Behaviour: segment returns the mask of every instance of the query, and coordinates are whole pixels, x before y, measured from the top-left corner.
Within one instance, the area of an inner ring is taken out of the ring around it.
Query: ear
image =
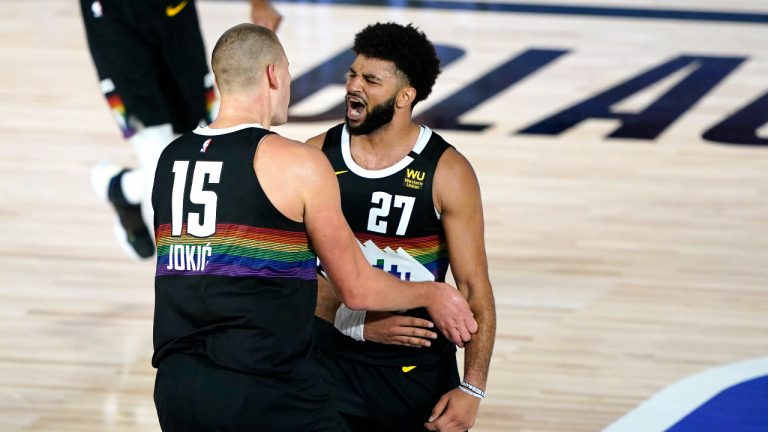
[[[275,66],[274,64],[270,64],[268,65],[267,66],[267,76],[269,85],[271,89],[276,89],[280,86],[279,85],[276,72],[275,71]]]
[[[399,91],[397,96],[396,103],[397,108],[408,108],[412,107],[416,97],[417,92],[415,88],[411,87],[405,87]]]

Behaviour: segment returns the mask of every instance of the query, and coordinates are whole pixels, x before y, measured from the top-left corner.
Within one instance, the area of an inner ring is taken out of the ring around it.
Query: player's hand
[[[431,431],[449,432],[458,431],[464,432],[470,429],[474,424],[479,407],[480,399],[465,393],[457,388],[445,394],[441,398],[435,406],[428,421],[424,425],[425,428]]]
[[[429,313],[438,329],[452,342],[462,348],[471,338],[471,334],[477,333],[478,325],[472,313],[466,300],[458,290],[447,284],[438,282],[433,282],[436,286],[433,292],[433,300],[427,308],[428,313]]]
[[[271,0],[251,0],[251,21],[255,24],[268,28],[273,31],[276,32],[282,20],[282,17],[273,6]]]
[[[398,315],[386,312],[377,312],[367,311],[364,327],[364,340],[385,344],[398,345],[413,347],[427,347],[431,345],[431,340],[436,339],[438,334],[427,329],[435,327],[431,321],[415,317]]]

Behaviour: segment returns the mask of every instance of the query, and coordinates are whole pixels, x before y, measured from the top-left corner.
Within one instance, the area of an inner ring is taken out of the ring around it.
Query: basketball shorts
[[[194,2],[185,0],[80,0],[89,49],[99,77],[101,89],[114,116],[126,139],[141,128],[170,123],[178,134],[191,131],[202,122],[210,122],[210,109],[215,99],[212,76],[209,72],[206,55]]]
[[[424,425],[437,402],[444,394],[458,386],[460,381],[454,356],[436,364],[414,366],[376,366],[340,358],[315,346],[314,354],[318,372],[330,391],[334,406],[353,432],[400,432],[425,431]]]
[[[163,359],[159,366],[156,377],[154,397],[161,428],[165,432],[240,432],[249,431],[272,432],[308,431],[327,432],[343,432],[348,430],[340,416],[332,409],[326,388],[316,375],[301,379],[287,380],[240,373],[219,367],[205,357],[176,354]]]

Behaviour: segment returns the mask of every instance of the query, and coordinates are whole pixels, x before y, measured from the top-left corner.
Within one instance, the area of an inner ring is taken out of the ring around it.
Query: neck
[[[257,123],[268,129],[271,127],[271,113],[268,104],[263,99],[258,97],[228,96],[222,95],[220,107],[217,118],[209,126],[215,129],[227,128],[242,124]]]
[[[364,135],[353,136],[352,141],[362,146],[371,151],[401,152],[403,149],[407,154],[413,147],[420,131],[420,126],[412,121],[410,117],[406,119],[399,119],[395,117],[391,122],[381,127],[370,134]]]
[[[390,166],[403,158],[413,149],[419,136],[421,129],[419,125],[413,122],[409,118],[404,121],[398,122],[394,120],[388,124],[367,135],[352,136],[350,141],[353,159],[361,166],[367,169],[380,169]]]

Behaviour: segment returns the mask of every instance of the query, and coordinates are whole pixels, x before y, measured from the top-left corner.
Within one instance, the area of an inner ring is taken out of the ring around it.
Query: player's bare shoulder
[[[257,157],[265,157],[276,162],[284,162],[283,169],[290,169],[290,167],[301,168],[306,164],[312,164],[317,159],[323,157],[322,153],[316,148],[303,142],[284,137],[278,134],[270,134],[263,139],[259,146]]]
[[[271,133],[260,142],[254,158],[254,168],[257,177],[265,193],[275,207],[284,215],[290,219],[301,223],[304,217],[306,204],[311,198],[320,194],[323,187],[327,188],[331,185],[335,185],[335,177],[328,161],[320,150],[307,144]]]
[[[327,133],[328,132],[324,132],[314,137],[313,137],[306,141],[307,144],[316,148],[321,149],[322,149]]]
[[[433,199],[437,210],[441,212],[447,207],[453,207],[451,204],[455,206],[462,196],[466,198],[480,194],[478,179],[472,166],[468,159],[455,148],[451,147],[446,150],[441,156],[436,168],[434,180],[433,193]]]
[[[258,169],[261,164],[258,160],[262,157],[271,167],[279,167],[282,176],[286,178],[293,175],[301,177],[305,181],[311,180],[312,177],[331,170],[328,160],[319,149],[309,144],[287,138],[277,134],[271,134],[262,140],[256,155],[255,164]]]
[[[468,178],[476,178],[474,170],[468,159],[454,147],[450,147],[442,154],[438,162],[435,173],[436,182],[442,182],[457,181],[462,182],[468,180]]]
[[[268,152],[283,153],[289,153],[302,150],[300,149],[306,146],[299,141],[285,137],[276,133],[271,133],[273,134],[266,135],[259,144],[259,148]]]

